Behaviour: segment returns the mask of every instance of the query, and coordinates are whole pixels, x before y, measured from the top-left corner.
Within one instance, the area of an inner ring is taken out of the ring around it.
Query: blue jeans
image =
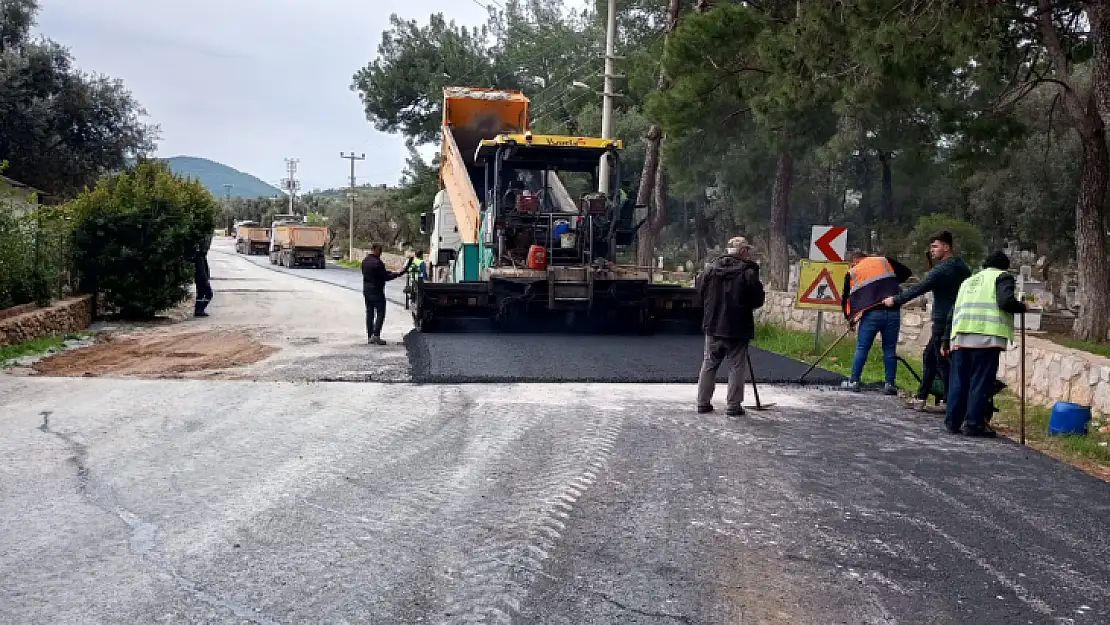
[[[896,377],[897,361],[896,347],[900,329],[900,312],[896,309],[886,308],[881,306],[865,312],[859,322],[857,344],[852,366],[851,380],[859,382],[870,350],[877,335],[881,335],[885,378],[886,383],[893,385]]]
[[[947,392],[946,427],[953,432],[959,430],[965,423],[969,430],[982,430],[986,424],[986,416],[991,413],[995,382],[1002,350],[993,348],[965,348],[955,350],[950,354],[951,368]]]

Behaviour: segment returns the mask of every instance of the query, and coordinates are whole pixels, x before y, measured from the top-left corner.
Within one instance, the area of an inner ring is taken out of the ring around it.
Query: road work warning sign
[[[849,267],[847,262],[837,262],[801,260],[798,285],[795,302],[795,307],[801,309],[810,309],[830,311],[840,311],[842,307],[841,292],[843,281]]]

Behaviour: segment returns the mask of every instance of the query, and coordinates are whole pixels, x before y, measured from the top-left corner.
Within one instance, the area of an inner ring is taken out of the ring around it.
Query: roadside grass
[[[334,261],[334,263],[340,265],[353,268],[357,268],[361,266],[361,263],[358,261],[346,259],[338,259]]]
[[[812,364],[844,331],[824,330],[818,350],[814,349],[814,334],[810,332],[792,330],[769,324],[757,324],[756,335],[753,344],[758,347]],[[856,346],[855,335],[849,334],[819,363],[818,367],[849,376]],[[884,381],[885,377],[880,343],[877,339],[875,345],[870,351],[860,379],[864,384]],[[896,386],[911,393],[917,390],[918,382],[903,365],[899,364],[896,377]],[[920,374],[921,370],[921,357],[902,354],[906,361]]]
[[[1086,436],[1049,436],[1048,429],[1051,408],[1030,404],[1026,405],[1026,441],[1028,445],[1058,459],[1080,467],[1104,479],[1110,480],[1110,432],[1104,433],[1098,430],[1109,423],[1092,419]],[[823,333],[820,349],[815,353],[813,332],[791,330],[768,324],[758,324],[753,344],[761,348],[811,363],[839,336],[840,332]],[[1002,435],[1015,440],[1020,440],[1020,389],[1012,387],[997,396],[996,400],[999,411],[992,419],[992,426]],[[820,363],[820,367],[847,375],[850,371],[852,357],[855,347],[854,335],[849,335]],[[881,351],[877,344],[870,352],[862,377],[864,383],[881,382],[883,378]],[[909,393],[916,391],[917,380],[900,364],[897,379],[898,387]],[[903,353],[903,357],[920,375],[921,369],[920,356]]]
[[[1100,356],[1110,358],[1110,344],[1078,340],[1067,338],[1054,338],[1053,342],[1072,349],[1083,351]]]
[[[13,345],[0,346],[0,363],[22,357],[40,354],[63,345],[66,340],[74,340],[88,337],[95,333],[86,331],[86,332],[71,333],[63,335],[55,335],[33,339]]]

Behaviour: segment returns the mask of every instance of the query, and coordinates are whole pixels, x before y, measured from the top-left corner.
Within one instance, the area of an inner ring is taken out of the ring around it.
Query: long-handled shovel
[[[798,378],[797,382],[802,383],[805,377],[811,373],[818,365],[836,346],[843,339],[853,330],[850,326],[840,337],[835,340],[825,351],[809,368],[809,369]]]
[[[749,370],[749,374],[755,398],[755,406],[748,406],[745,408],[752,408],[759,411],[764,411],[772,408],[776,405],[773,403],[764,404],[760,401],[755,374],[752,364],[749,350],[747,354],[747,358]]]
[[[1020,365],[1021,388],[1020,393],[1020,444],[1026,445],[1026,331],[1025,314],[1023,311],[1020,315],[1021,328],[1020,332],[1021,340]]]

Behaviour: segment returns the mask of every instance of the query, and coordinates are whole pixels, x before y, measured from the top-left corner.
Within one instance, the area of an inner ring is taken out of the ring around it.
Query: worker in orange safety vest
[[[860,377],[869,352],[877,334],[881,335],[885,378],[884,393],[888,395],[898,395],[895,381],[897,362],[896,347],[900,329],[900,310],[883,307],[883,301],[888,297],[896,295],[900,292],[899,285],[909,279],[912,274],[910,269],[896,260],[886,256],[870,255],[855,250],[849,255],[850,269],[843,283],[842,303],[845,315],[851,327],[858,327],[857,344],[849,379],[842,383],[842,389],[860,391]]]

